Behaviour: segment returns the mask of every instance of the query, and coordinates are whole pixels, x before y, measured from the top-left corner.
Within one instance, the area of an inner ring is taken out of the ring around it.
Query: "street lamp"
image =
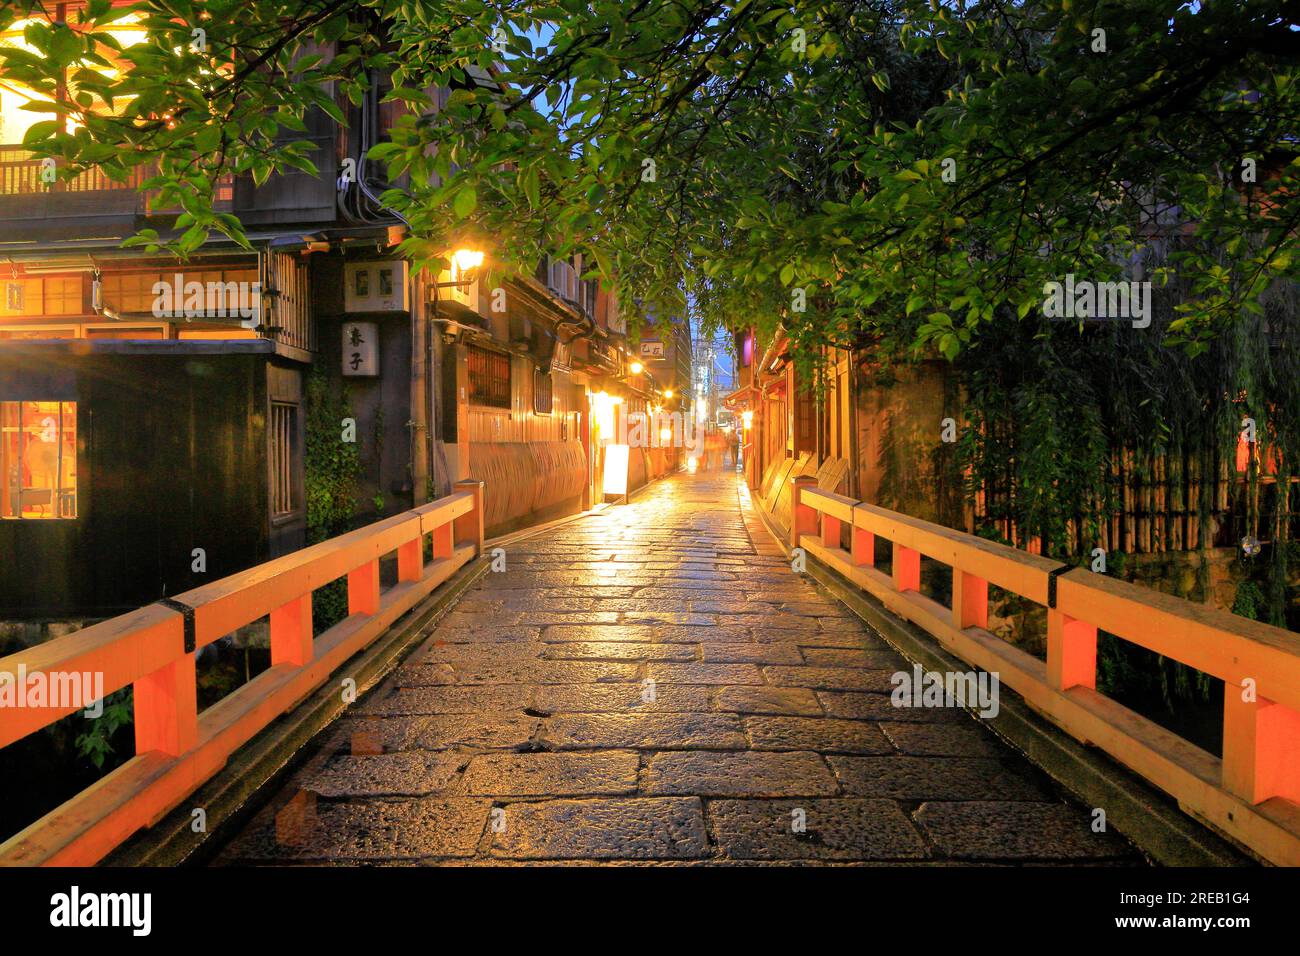
[[[446,288],[461,288],[473,284],[477,279],[478,270],[483,266],[485,259],[485,251],[463,246],[450,255],[450,274],[452,280],[432,283],[435,290],[435,307],[438,299],[436,290]]]
[[[644,365],[638,361],[634,361],[630,363],[629,368],[630,373],[634,375],[640,375],[644,370]]]
[[[743,426],[745,430],[749,430],[752,428],[753,418],[753,410],[747,409],[742,412]]]
[[[472,276],[473,271],[481,267],[485,258],[485,253],[481,250],[462,248],[455,251],[452,256],[452,262],[457,273]]]

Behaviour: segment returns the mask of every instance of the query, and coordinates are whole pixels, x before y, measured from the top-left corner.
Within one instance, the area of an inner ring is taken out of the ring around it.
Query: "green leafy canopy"
[[[1178,0],[949,2],[914,0],[436,0],[143,0],[128,9],[93,0],[69,25],[32,21],[24,31],[28,49],[0,48],[0,73],[39,92],[46,118],[28,133],[27,147],[67,161],[66,175],[93,163],[119,179],[141,165],[157,170],[145,185],[182,210],[176,236],[144,233],[134,243],[187,255],[215,233],[246,242],[240,222],[213,209],[214,185],[225,175],[314,170],[306,143],[294,138],[313,108],[342,119],[344,103],[358,104],[375,75],[392,78],[387,99],[407,108],[371,156],[405,184],[382,197],[413,226],[404,252],[430,262],[459,235],[485,236],[495,259],[528,268],[542,252],[577,252],[639,312],[693,310],[705,326],[783,323],[801,349],[870,340],[957,357],[995,321],[1035,322],[1044,283],[1072,272],[1104,281],[1150,244],[1150,225],[1162,217],[1184,220],[1191,238],[1159,266],[1192,281],[1195,290],[1165,333],[1193,353],[1251,308],[1270,283],[1296,275],[1296,5],[1286,1],[1184,4]],[[148,39],[114,52],[125,67],[106,71],[111,38],[84,27],[105,28],[130,12]],[[0,27],[36,6],[21,0],[0,12]],[[795,288],[806,290],[807,312],[791,308]],[[1259,167],[1257,182],[1241,176],[1247,159]],[[436,88],[452,91],[434,115]]]

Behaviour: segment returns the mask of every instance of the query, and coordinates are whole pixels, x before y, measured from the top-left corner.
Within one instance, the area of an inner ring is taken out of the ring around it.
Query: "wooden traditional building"
[[[308,494],[313,465],[306,442],[314,380],[340,414],[339,442],[355,441],[359,465],[354,523],[363,523],[447,493],[456,480],[472,475],[486,480],[489,534],[580,509],[604,497],[602,412],[617,399],[632,407],[656,400],[628,369],[626,333],[614,295],[581,278],[582,261],[544,260],[533,275],[497,275],[490,247],[451,250],[451,267],[438,276],[417,270],[396,251],[406,225],[375,199],[389,185],[365,152],[385,137],[402,105],[381,104],[386,79],[375,76],[371,94],[357,107],[340,98],[345,124],[316,111],[306,119],[318,176],[294,171],[257,186],[246,176],[222,182],[216,200],[246,225],[253,252],[216,240],[184,262],[120,245],[144,226],[168,236],[177,214],[138,189],[148,170],[116,183],[94,169],[49,183],[48,164],[21,147],[22,88],[4,84],[0,149],[0,619],[81,619],[118,613],[303,546],[309,537]],[[668,467],[667,458],[636,455],[632,486]],[[61,3],[52,15],[71,17],[79,4]],[[431,91],[434,112],[448,91]]]

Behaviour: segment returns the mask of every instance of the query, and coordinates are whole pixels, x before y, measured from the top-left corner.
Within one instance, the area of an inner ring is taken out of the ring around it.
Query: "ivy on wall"
[[[357,495],[362,466],[355,438],[356,428],[347,385],[333,381],[318,368],[308,376],[307,387],[305,470],[307,543],[311,545],[350,530],[357,511]],[[313,595],[313,619],[315,632],[319,633],[347,616],[346,579],[341,579],[316,590]]]

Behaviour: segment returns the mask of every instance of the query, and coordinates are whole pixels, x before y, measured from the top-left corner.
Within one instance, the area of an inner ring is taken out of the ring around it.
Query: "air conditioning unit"
[[[345,265],[344,311],[348,313],[403,311],[409,310],[408,293],[408,263],[403,259],[349,263]]]

